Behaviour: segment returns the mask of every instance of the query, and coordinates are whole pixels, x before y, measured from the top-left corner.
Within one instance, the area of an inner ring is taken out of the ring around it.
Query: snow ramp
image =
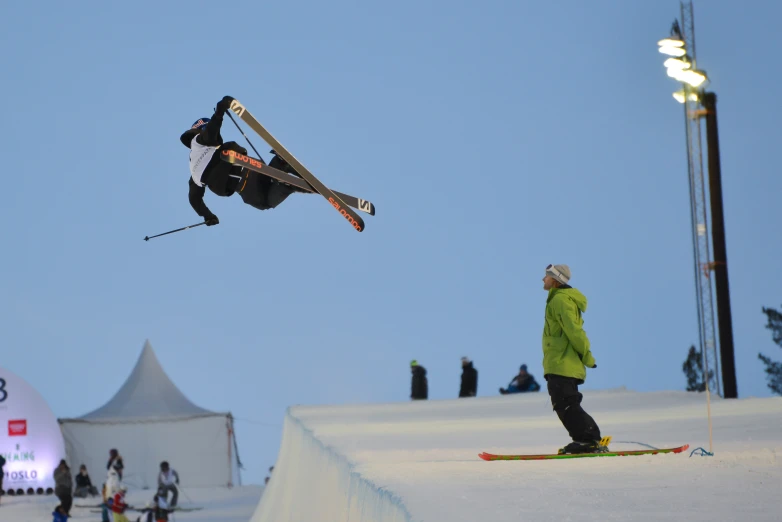
[[[296,415],[296,411],[304,408],[289,408],[284,423],[281,450],[273,474],[252,521],[363,521],[404,522],[412,520],[399,498],[361,475],[344,455],[323,443],[309,427]]]
[[[592,520],[660,521],[777,520],[782,505],[778,497],[782,475],[782,398],[711,399],[714,456],[699,456],[698,448],[710,449],[705,394],[670,391],[642,393],[621,390],[586,391],[583,406],[596,419],[604,435],[613,435],[612,450],[691,445],[687,452],[679,454],[544,461],[484,462],[476,456],[481,451],[496,453],[550,453],[569,440],[544,393],[404,403],[290,407],[285,417],[282,445],[272,477],[251,522],[313,521],[388,522],[475,522]]]

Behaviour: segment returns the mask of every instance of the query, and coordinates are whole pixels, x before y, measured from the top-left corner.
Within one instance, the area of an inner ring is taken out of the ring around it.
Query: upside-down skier
[[[228,197],[238,192],[245,203],[261,210],[276,208],[281,203],[296,189],[245,168],[222,161],[217,151],[230,150],[246,155],[248,151],[233,141],[224,142],[220,133],[224,115],[235,99],[227,95],[218,102],[211,118],[206,117],[198,119],[191,127],[180,136],[181,143],[190,149],[189,202],[198,215],[204,217],[206,226],[218,225],[220,219],[203,203],[206,186],[217,196]],[[298,175],[282,158],[275,154],[268,165],[283,171]]]

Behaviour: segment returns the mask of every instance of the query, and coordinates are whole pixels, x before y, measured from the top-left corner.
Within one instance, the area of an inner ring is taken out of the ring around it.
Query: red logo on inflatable
[[[27,420],[8,420],[8,436],[27,436]]]

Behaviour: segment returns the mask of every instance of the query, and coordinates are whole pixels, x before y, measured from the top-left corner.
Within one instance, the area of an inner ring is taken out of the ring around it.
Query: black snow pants
[[[580,406],[583,396],[578,390],[579,379],[548,374],[546,377],[548,390],[554,410],[571,437],[574,441],[581,442],[599,441],[601,437],[599,428],[593,418]]]

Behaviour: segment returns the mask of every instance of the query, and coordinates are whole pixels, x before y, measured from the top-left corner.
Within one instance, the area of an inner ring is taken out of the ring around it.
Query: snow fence
[[[250,522],[316,521],[321,522],[407,522],[413,519],[399,498],[361,476],[347,459],[322,443],[295,415],[295,408],[288,408],[284,422],[282,444],[273,475]]]

